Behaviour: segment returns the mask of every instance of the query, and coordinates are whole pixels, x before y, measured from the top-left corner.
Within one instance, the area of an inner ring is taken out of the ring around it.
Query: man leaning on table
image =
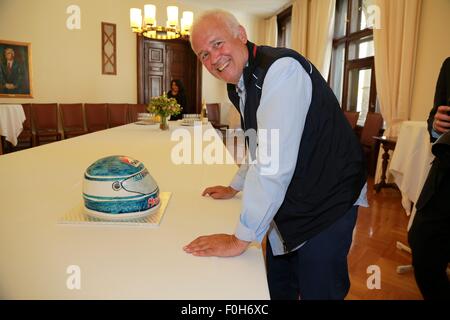
[[[256,163],[242,165],[229,186],[218,186],[206,188],[203,193],[215,199],[228,199],[243,191],[243,201],[240,219],[234,235],[220,234],[199,237],[184,247],[185,251],[197,256],[237,256],[244,252],[252,241],[261,242],[266,233],[268,237],[266,254],[269,290],[272,299],[343,299],[348,292],[350,284],[348,275],[347,256],[352,240],[352,232],[356,222],[358,205],[366,205],[366,178],[362,150],[332,91],[313,65],[298,53],[289,49],[258,46],[248,41],[246,32],[233,15],[224,11],[210,11],[198,18],[193,27],[191,41],[193,50],[211,74],[227,83],[229,98],[240,113],[243,126],[247,130],[279,130],[279,141],[274,142],[260,137],[257,147],[249,143],[250,154],[256,155]],[[277,146],[279,151],[278,171],[270,174],[259,157],[258,149],[267,150],[269,155]]]
[[[450,150],[450,97],[450,57],[444,61],[438,79],[435,92],[434,105],[428,119],[428,126],[431,142],[436,142],[432,149],[435,156],[433,163],[416,205],[417,212],[408,234],[408,239],[412,252],[412,262],[414,269],[416,281],[422,294],[425,299],[445,299],[450,300],[450,282],[446,273],[447,266],[450,261],[450,205],[448,200],[450,195],[450,160],[437,154],[435,149],[436,143],[442,142],[442,146],[446,142],[447,156]],[[435,141],[439,138],[439,142]]]

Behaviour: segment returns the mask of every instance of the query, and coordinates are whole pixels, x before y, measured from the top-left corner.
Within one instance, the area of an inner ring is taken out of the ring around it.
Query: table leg
[[[382,162],[382,170],[381,174],[380,181],[378,184],[374,185],[374,188],[377,194],[381,189],[382,187],[386,185],[386,173],[389,157],[389,150],[383,143],[383,148],[384,152],[382,156],[383,161]]]
[[[382,156],[383,161],[382,164],[382,170],[381,174],[380,181],[379,183],[374,185],[374,188],[377,194],[378,193],[380,192],[381,188],[396,188],[396,185],[393,183],[386,183],[386,178],[387,178],[386,174],[389,160],[390,156],[389,155],[389,151],[390,149],[388,145],[382,144],[384,152]]]

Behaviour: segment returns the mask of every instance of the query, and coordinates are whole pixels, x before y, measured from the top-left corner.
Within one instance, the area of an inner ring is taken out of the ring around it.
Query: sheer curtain
[[[332,45],[334,26],[336,0],[297,0],[293,2],[292,13],[292,48],[300,53],[310,60],[317,68],[325,79],[327,79],[329,71],[331,59]]]
[[[415,69],[418,37],[422,0],[373,0],[374,5],[379,8],[380,28],[374,30],[375,62],[377,92],[380,103],[380,109],[386,124],[385,136],[397,137],[402,122],[410,119],[411,112]],[[382,150],[380,152],[375,179],[378,183],[381,174]]]
[[[265,25],[264,44],[269,46],[276,47],[277,47],[278,32],[277,21],[277,17],[276,15],[268,19],[264,20]]]
[[[375,64],[377,91],[380,102],[381,112],[386,123],[386,131],[385,135],[392,136],[397,136],[402,122],[410,118],[412,103],[412,94],[415,70],[419,25],[421,12],[422,0],[374,0],[374,4],[379,7],[381,22],[380,29],[374,29]]]

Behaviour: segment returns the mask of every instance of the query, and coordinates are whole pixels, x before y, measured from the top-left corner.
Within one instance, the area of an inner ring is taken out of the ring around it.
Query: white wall
[[[27,42],[31,42],[32,54],[32,77],[34,98],[29,102],[136,102],[136,40],[129,28],[129,5],[125,5],[124,1],[114,0],[107,1],[69,0],[20,0],[16,1],[0,1],[0,39]],[[101,75],[101,25],[102,21],[117,24],[117,48],[118,68],[117,75]],[[66,12],[67,6],[77,4],[81,10],[81,30],[69,30],[66,26],[66,21],[69,16]],[[25,99],[15,99],[3,98],[1,102],[21,102]]]
[[[450,56],[450,29],[448,21],[448,17],[450,12],[450,0],[424,0],[423,3],[419,36],[416,70],[414,80],[414,86],[413,101],[411,117],[412,120],[426,120],[433,105],[435,89],[438,76],[443,61]]]
[[[32,53],[32,65],[33,99],[0,98],[0,103],[29,102],[56,102],[60,103],[81,102],[137,102],[136,35],[131,32],[129,25],[129,8],[134,7],[141,8],[150,1],[141,0],[24,0],[0,0],[0,39],[31,43]],[[118,66],[117,75],[101,75],[101,22],[115,23],[117,27],[117,54]],[[225,84],[211,77],[205,69],[203,75],[203,97],[208,102],[220,102],[226,105],[228,101]],[[246,27],[250,39],[258,42],[259,19],[250,15],[235,13],[240,22]],[[68,6],[77,4],[81,10],[81,30],[69,30],[66,26],[66,21],[69,16],[66,12]],[[160,0],[151,0],[157,7],[157,21],[161,22],[166,20],[166,7],[169,2]],[[177,1],[171,1],[170,4],[179,5],[180,15],[183,10],[194,10],[194,16],[204,10],[200,7],[190,6]],[[228,115],[227,106],[222,113],[222,118],[227,119]]]

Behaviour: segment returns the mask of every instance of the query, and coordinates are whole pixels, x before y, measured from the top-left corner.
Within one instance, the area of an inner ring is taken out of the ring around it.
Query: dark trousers
[[[416,281],[422,294],[425,299],[443,299],[450,300],[450,282],[447,276],[446,271],[450,258],[450,205],[447,203],[450,196],[450,184],[448,173],[446,179],[442,181],[437,192],[431,198],[424,207],[418,210],[408,234],[408,241],[412,251],[412,260]]]
[[[346,214],[329,227],[309,240],[302,247],[295,251],[281,256],[274,256],[268,240],[267,245],[266,255],[267,261],[267,276],[271,298],[275,300],[287,300],[300,299],[305,300],[344,299],[350,289],[350,282],[348,272],[347,257],[352,241],[352,235],[357,217],[358,206],[353,206]]]

